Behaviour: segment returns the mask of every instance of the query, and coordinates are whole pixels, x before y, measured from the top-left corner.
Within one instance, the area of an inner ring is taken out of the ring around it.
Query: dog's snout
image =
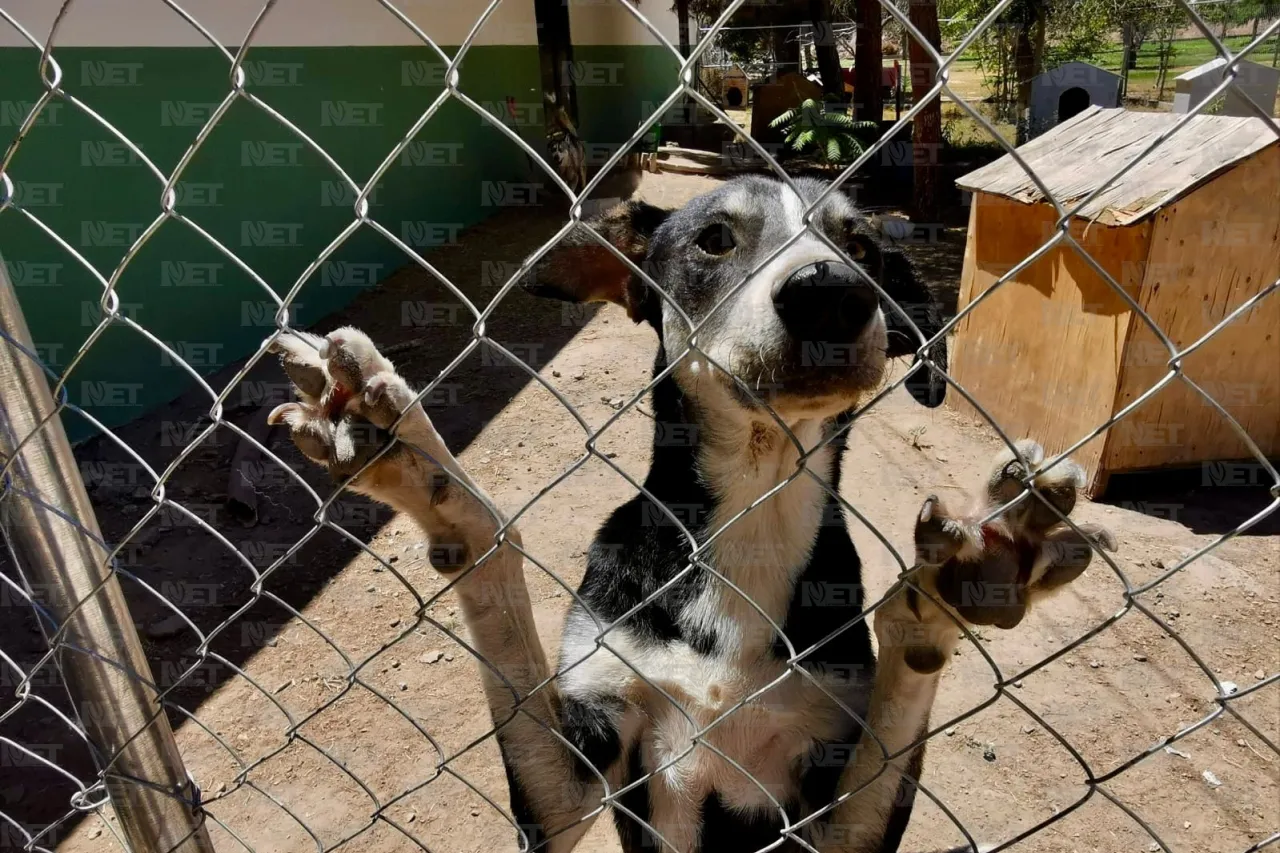
[[[855,270],[841,263],[821,261],[806,265],[792,272],[775,290],[773,298],[776,311],[790,335],[797,340],[834,342],[852,342],[868,324],[879,306],[875,290],[861,278]]]

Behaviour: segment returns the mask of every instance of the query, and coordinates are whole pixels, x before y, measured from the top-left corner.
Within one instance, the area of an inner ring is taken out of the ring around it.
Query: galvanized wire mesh
[[[488,332],[488,321],[527,271],[583,220],[584,203],[609,173],[667,112],[688,98],[731,127],[734,121],[696,87],[695,74],[699,57],[746,0],[733,1],[704,33],[690,57],[683,57],[646,15],[645,4],[620,3],[678,63],[680,69],[668,97],[599,170],[597,174],[577,196],[538,150],[460,89],[461,65],[482,27],[502,2],[495,0],[480,12],[474,26],[452,57],[431,38],[429,23],[412,19],[388,0],[379,0],[379,5],[398,18],[444,66],[442,90],[364,184],[355,182],[324,149],[284,115],[246,88],[245,61],[252,55],[259,26],[277,4],[269,0],[236,49],[222,44],[175,0],[164,0],[164,4],[181,16],[224,56],[228,70],[229,88],[174,169],[166,174],[124,133],[94,111],[94,107],[62,88],[63,70],[57,56],[59,25],[73,2],[67,0],[51,33],[28,33],[14,17],[0,8],[0,19],[21,31],[24,38],[41,53],[37,72],[45,90],[0,161],[0,208],[8,216],[21,216],[55,242],[101,285],[101,320],[57,378],[53,390],[59,408],[87,419],[145,472],[150,505],[131,530],[111,545],[110,570],[131,588],[143,590],[199,640],[187,664],[163,680],[156,714],[166,712],[203,729],[235,763],[237,771],[231,788],[194,794],[178,793],[198,815],[224,829],[225,837],[247,850],[255,849],[236,832],[241,815],[225,807],[234,791],[251,789],[267,801],[281,825],[301,832],[301,846],[330,851],[387,832],[400,843],[426,850],[442,849],[408,817],[396,816],[395,805],[439,778],[449,777],[489,804],[485,819],[505,821],[523,851],[536,845],[508,812],[505,799],[472,783],[460,766],[475,748],[494,739],[494,728],[460,750],[446,751],[426,724],[398,707],[396,697],[368,677],[374,666],[385,663],[398,642],[427,624],[451,637],[461,648],[480,656],[453,624],[437,617],[432,610],[453,584],[429,593],[419,589],[396,568],[395,561],[375,552],[342,525],[341,487],[327,494],[317,492],[279,456],[227,416],[230,396],[266,353],[266,342],[223,388],[214,387],[174,349],[122,309],[117,284],[125,270],[160,227],[171,220],[191,230],[257,282],[264,297],[275,306],[276,337],[291,330],[291,310],[314,273],[357,231],[371,228],[432,275],[460,302],[472,322],[470,339],[453,360],[419,395],[420,400],[449,387],[451,374],[464,359],[482,347],[502,354],[554,397],[584,430],[585,448],[582,455],[500,524],[493,549],[510,542],[508,531],[531,507],[592,459],[604,463],[642,493],[644,488],[596,446],[602,434],[643,400],[653,383],[627,398],[602,427],[592,428],[560,390]],[[1069,230],[1069,220],[1158,147],[1167,144],[1190,119],[1212,101],[1212,96],[1151,142],[1144,152],[1084,199],[1057,200],[984,115],[949,87],[949,74],[958,59],[1015,1],[1003,0],[949,53],[942,55],[923,38],[904,10],[889,0],[879,1],[910,37],[922,45],[938,69],[928,92],[916,93],[911,109],[880,139],[837,176],[827,192],[835,192],[881,152],[882,148],[932,100],[946,96],[976,121],[1024,168],[1057,212],[1057,227],[1044,243],[955,316],[932,339],[918,335],[918,354],[911,370],[863,406],[857,414],[865,413],[917,371],[938,370],[928,357],[932,344],[946,335],[1008,281],[1053,250],[1067,246],[1110,286],[1157,338],[1167,353],[1166,373],[1141,396],[1058,455],[1044,461],[1039,470],[1051,469],[1085,444],[1110,429],[1172,383],[1184,383],[1222,418],[1252,452],[1270,485],[1272,500],[1266,507],[1145,583],[1133,583],[1107,552],[1098,552],[1124,588],[1123,603],[1113,615],[1098,622],[1093,630],[1013,676],[1001,673],[993,660],[986,658],[997,677],[997,688],[989,700],[931,730],[925,740],[1001,699],[1010,701],[1057,739],[1086,773],[1088,790],[1080,800],[1002,844],[1001,850],[1035,834],[1083,805],[1095,794],[1112,802],[1148,833],[1153,844],[1166,851],[1173,849],[1138,811],[1108,790],[1107,783],[1152,755],[1226,716],[1235,719],[1277,756],[1280,750],[1255,723],[1234,707],[1244,698],[1280,682],[1280,675],[1272,675],[1245,689],[1233,691],[1223,684],[1193,646],[1179,636],[1176,626],[1140,598],[1234,537],[1251,528],[1280,507],[1280,474],[1229,411],[1182,370],[1183,361],[1217,336],[1230,335],[1232,324],[1264,300],[1274,299],[1280,280],[1269,284],[1231,311],[1199,339],[1182,346],[1172,340]],[[522,150],[571,201],[570,215],[556,234],[512,271],[487,303],[478,304],[403,240],[370,214],[370,194],[420,130],[451,100],[466,106]],[[182,175],[225,114],[238,101],[245,101],[276,121],[328,164],[354,199],[351,222],[281,295],[237,256],[233,248],[224,245],[181,211],[176,188]],[[1218,698],[1213,711],[1103,773],[1095,773],[1074,745],[1008,687],[1079,647],[1136,609],[1176,640],[1209,680]],[[47,108],[62,102],[90,117],[129,150],[153,176],[159,191],[159,209],[153,221],[141,230],[109,275],[100,274],[67,239],[41,221],[38,210],[25,208],[13,190],[19,176],[10,174],[10,166],[26,135]],[[194,434],[168,466],[158,471],[117,435],[68,402],[63,383],[111,325],[122,325],[143,337],[188,373],[210,400],[206,424]],[[9,601],[32,611],[43,626],[50,645],[40,654],[26,656],[0,649],[0,663],[11,700],[0,712],[0,723],[38,707],[55,718],[58,742],[67,750],[80,747],[93,754],[98,774],[82,778],[60,767],[59,751],[1,736],[0,743],[16,764],[38,765],[61,773],[75,790],[62,817],[39,827],[27,824],[19,810],[0,808],[0,821],[6,832],[1,844],[29,850],[53,850],[63,828],[85,812],[105,813],[104,780],[110,775],[115,755],[96,753],[85,732],[83,718],[93,708],[70,708],[38,689],[42,681],[55,682],[63,638],[61,627],[42,605],[40,593],[18,575],[0,575],[0,585]],[[227,530],[209,521],[188,497],[167,489],[174,472],[220,431],[250,442],[298,488],[306,491],[315,506],[314,524],[309,533],[276,554],[258,561],[244,555]],[[415,602],[417,619],[397,625],[397,639],[363,656],[348,653],[284,598],[268,588],[268,581],[291,562],[304,546],[323,531],[329,531],[376,560]],[[345,671],[334,694],[303,717],[297,717],[275,698],[273,685],[257,683],[240,665],[212,649],[218,636],[245,628],[245,614],[260,602],[269,602],[321,637],[342,660]],[[151,521],[162,517],[195,527],[233,555],[247,577],[244,599],[232,614],[213,627],[199,627],[157,584],[132,571],[122,558],[135,538]],[[377,794],[331,747],[308,735],[306,724],[359,689],[396,711],[416,730],[421,742],[413,746],[434,757],[429,777],[389,796]],[[278,754],[300,747],[314,753],[359,787],[367,799],[367,821],[338,835],[311,829],[316,817],[301,813],[260,783],[261,770]],[[171,693],[198,681],[208,667],[222,668],[257,698],[269,703],[288,720],[279,747],[258,755],[241,755],[229,733],[217,731],[181,704],[170,700]],[[693,556],[675,581],[693,572],[706,572],[733,589],[768,621],[770,617],[704,558],[719,536],[753,508],[798,477],[815,475],[802,467],[755,503],[699,542],[674,513],[668,515],[689,540]],[[1274,22],[1239,52],[1231,53],[1198,13],[1195,3],[1177,1],[1232,70],[1213,94],[1222,94],[1231,84],[1238,63],[1280,32],[1280,22]],[[699,730],[688,750],[653,771],[661,772],[695,748],[716,749],[704,736],[749,701],[764,693],[763,689],[730,707],[717,720]],[[1014,440],[967,390],[945,376],[953,392],[962,395],[1011,449]],[[791,839],[810,851],[814,849],[802,836],[804,826],[838,805],[839,800],[818,813],[786,826],[778,843]],[[756,155],[785,183],[792,179],[768,149],[743,132]],[[610,636],[631,614],[609,624],[598,623],[597,647],[624,654],[610,644]],[[596,234],[596,238],[626,263],[651,288],[661,294],[661,285]],[[687,318],[690,345],[681,358],[695,357],[712,360],[698,348],[697,333],[701,327]],[[793,663],[783,678],[814,679],[794,661],[807,651],[787,645]],[[625,811],[626,788],[607,792],[599,805]],[[821,482],[851,516],[874,528],[861,510]],[[529,563],[553,578],[571,596],[575,591],[531,553],[524,553]],[[1280,137],[1280,128],[1267,105],[1253,104],[1257,115]],[[945,795],[921,783],[918,788],[955,820],[944,804]],[[894,554],[904,577],[909,577],[910,560],[897,556],[886,536],[874,532]],[[1248,848],[1257,851],[1280,840],[1280,830]],[[774,253],[775,257],[807,232],[798,232]],[[745,280],[712,310],[717,312],[745,284]],[[635,606],[634,613],[665,591],[665,587]],[[817,231],[813,232],[839,254],[843,252]],[[865,619],[884,602],[878,601],[866,608]],[[8,330],[3,331],[8,346],[16,345]],[[30,499],[9,492],[4,500]],[[970,830],[959,825],[960,832],[972,841]],[[778,426],[791,435],[785,424],[775,416]],[[1028,490],[1018,500],[1035,499]],[[867,275],[867,281],[879,291],[879,285]],[[637,670],[638,678],[647,681],[645,673]],[[838,441],[847,427],[829,441]],[[663,294],[674,310],[680,309]]]

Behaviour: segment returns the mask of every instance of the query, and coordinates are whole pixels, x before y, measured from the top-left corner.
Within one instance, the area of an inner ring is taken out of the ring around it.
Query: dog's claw
[[[301,332],[275,338],[266,349],[279,355],[283,366],[297,388],[298,400],[277,406],[267,415],[268,424],[289,426],[294,443],[310,459],[326,467],[336,480],[343,481],[354,475],[362,476],[366,465],[398,464],[403,446],[378,455],[394,439],[386,430],[414,406],[415,395],[364,333],[346,327],[321,338]]]
[[[918,520],[923,523],[929,522],[932,517],[935,506],[938,500],[937,496],[932,494],[927,497],[922,506]]]
[[[267,415],[267,423],[272,426],[288,422],[290,418],[294,413],[303,411],[302,406],[297,403],[286,403],[277,406]]]

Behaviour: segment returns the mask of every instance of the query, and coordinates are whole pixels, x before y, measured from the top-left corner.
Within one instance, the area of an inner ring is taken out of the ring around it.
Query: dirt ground
[[[341,849],[373,853],[427,848],[435,853],[486,853],[516,850],[506,811],[506,786],[473,660],[438,624],[466,638],[451,596],[433,597],[444,585],[427,563],[423,537],[406,519],[348,494],[333,513],[350,536],[323,529],[263,583],[263,595],[211,641],[213,656],[200,664],[195,634],[166,618],[170,610],[132,583],[125,586],[161,682],[201,664],[169,697],[198,720],[173,713],[186,763],[206,794],[217,849],[281,853],[329,847],[371,825]],[[1124,611],[1123,585],[1111,569],[1099,564],[1014,632],[982,631],[981,641],[1001,675],[967,642],[944,676],[923,783],[981,843],[1002,843],[1062,816],[1008,849],[1024,853],[1125,853],[1158,849],[1138,817],[1179,853],[1239,853],[1280,832],[1280,756],[1230,715],[1219,716],[1166,751],[1159,742],[1214,712],[1216,689],[1186,650],[1193,649],[1210,672],[1244,690],[1280,670],[1280,525],[1275,517],[1184,569],[1141,599],[1177,632],[1173,638],[1136,609],[1123,613],[1108,629],[1029,675],[1026,670]],[[458,367],[428,410],[465,465],[508,514],[538,498],[519,520],[526,546],[542,565],[527,568],[540,634],[552,650],[590,537],[605,515],[634,491],[599,458],[591,458],[543,495],[540,491],[583,456],[586,433],[548,391],[493,353],[475,352]],[[225,510],[227,476],[236,438],[225,429],[175,471],[171,490],[239,548],[238,556],[203,529],[172,515],[147,527],[131,550],[132,570],[178,603],[202,631],[212,631],[254,597],[254,575],[311,530],[316,502],[291,475],[266,462],[260,469],[258,523],[246,528]],[[998,446],[994,434],[946,409],[924,410],[899,392],[858,423],[847,452],[843,492],[900,550],[910,545],[910,522],[926,493],[971,487]],[[497,308],[487,332],[529,363],[596,429],[647,382],[656,338],[612,307],[584,312],[514,292]],[[1266,505],[1264,489],[1201,489],[1198,479],[1174,475],[1120,484],[1106,502],[1081,506],[1077,518],[1107,524],[1123,545],[1116,562],[1134,585],[1149,579]],[[424,385],[451,361],[470,335],[470,318],[441,307],[458,302],[423,271],[406,268],[318,329],[357,324],[384,347],[428,336],[395,357],[409,381]],[[481,261],[516,261],[556,229],[554,212],[509,211],[465,233],[460,244],[434,252],[430,260],[479,303],[495,294]],[[646,471],[651,426],[644,402],[623,414],[600,439],[599,450],[636,479]],[[177,455],[160,424],[193,423],[209,404],[191,396],[119,432],[154,465]],[[149,506],[144,485],[103,481],[92,492],[108,540],[122,536]],[[0,787],[7,811],[62,814],[67,787],[36,772]],[[964,233],[952,228],[938,245],[910,249],[939,293],[953,303]],[[921,797],[902,850],[930,850],[965,841],[939,806]],[[1280,740],[1280,684],[1273,683],[1232,703],[1272,744]],[[708,178],[647,174],[639,194],[655,204],[674,206],[713,185]],[[852,529],[873,596],[899,571],[896,560],[864,526]],[[58,850],[73,853],[108,849],[109,822],[92,815],[60,835]],[[268,445],[322,497],[330,493],[327,481],[276,431]],[[36,744],[58,736],[51,720],[26,711],[3,724]],[[244,427],[262,415],[260,395],[232,395],[231,420]],[[580,850],[617,853],[609,818],[599,821]],[[105,471],[125,458],[102,442],[81,448],[81,458]],[[245,380],[251,391],[282,380],[274,364],[264,364]],[[36,653],[29,625],[10,624],[0,640],[7,650],[14,634]],[[1109,775],[1149,749],[1153,754],[1116,776]],[[1017,677],[1003,696],[992,685]],[[390,568],[356,547],[365,542]],[[430,621],[415,620],[422,599]],[[1031,708],[1057,736],[1018,706]]]

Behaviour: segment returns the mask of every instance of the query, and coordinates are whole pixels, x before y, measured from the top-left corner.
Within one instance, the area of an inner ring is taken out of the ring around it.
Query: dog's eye
[[[862,261],[867,255],[865,235],[859,232],[857,219],[848,218],[843,221],[843,230],[848,244],[846,250],[854,261]]]
[[[695,243],[703,252],[715,256],[724,256],[734,249],[736,245],[731,230],[723,224],[716,224],[704,228],[697,237]]]

